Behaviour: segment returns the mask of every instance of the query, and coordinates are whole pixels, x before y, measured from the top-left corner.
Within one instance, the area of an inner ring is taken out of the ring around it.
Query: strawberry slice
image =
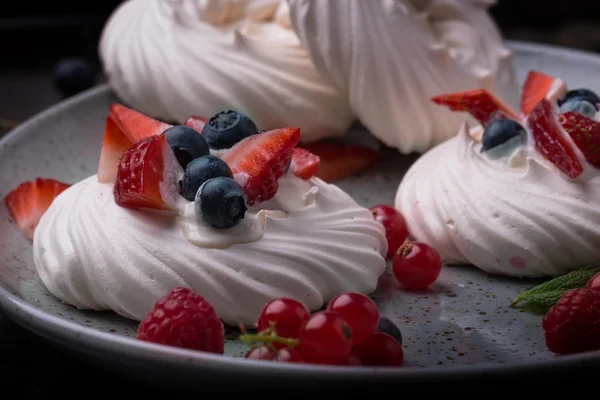
[[[173,126],[172,125],[156,120],[134,110],[120,104],[115,103],[110,106],[110,113],[109,115],[116,123],[130,140],[133,144],[138,140],[149,136],[161,134],[160,133]]]
[[[524,116],[528,115],[542,99],[546,99],[552,103],[556,102],[558,98],[562,98],[566,94],[567,90],[566,84],[563,80],[535,71],[529,71],[523,86],[521,98],[521,111]]]
[[[135,142],[143,138],[161,133],[172,125],[170,125],[153,119],[120,104],[112,104],[110,108],[110,113],[106,120],[105,131],[98,168],[98,181],[106,183],[114,182],[117,172],[117,168],[121,157],[124,151]]]
[[[171,214],[177,201],[178,191],[177,185],[183,173],[182,169],[168,143],[166,136],[161,134],[144,138],[136,142],[124,152],[117,170],[117,174],[113,191],[115,203],[121,207],[144,210],[154,210],[161,213]]]
[[[302,145],[302,147],[320,158],[320,163],[318,172],[316,176],[329,183],[354,175],[374,164],[377,159],[378,152],[369,148],[357,145],[352,145],[330,140],[323,140],[316,142]]]
[[[453,111],[468,112],[483,125],[485,126],[490,120],[503,117],[519,121],[517,113],[508,105],[488,91],[484,89],[477,89],[475,90],[446,94],[436,96],[431,99],[435,104],[446,106]]]
[[[250,136],[235,144],[222,158],[229,166],[234,174],[234,178],[245,190],[248,205],[268,200],[276,195],[279,186],[277,181],[285,172],[287,166],[291,159],[293,151],[300,138],[300,129],[289,127],[280,129],[275,129]]]
[[[202,132],[202,130],[204,126],[208,120],[207,118],[196,116],[190,116],[184,123],[184,125],[190,127],[198,132]]]
[[[106,117],[105,132],[98,168],[98,182],[114,182],[117,174],[117,169],[123,152],[129,148],[132,143],[129,139],[114,121],[111,117]]]
[[[37,178],[35,180],[23,182],[6,196],[5,201],[6,206],[10,214],[17,224],[21,232],[29,239],[33,239],[34,232],[41,218],[56,197],[72,185],[65,183],[53,179]]]
[[[568,176],[573,179],[577,178],[584,171],[583,167],[576,154],[567,134],[559,123],[557,113],[550,102],[546,99],[542,99],[529,115],[527,123],[535,141],[535,149],[560,170]]]
[[[576,112],[568,112],[561,114],[558,118],[560,123],[564,129],[569,135],[583,154],[587,161],[596,168],[600,168],[600,124],[593,119]]]
[[[294,149],[291,161],[290,169],[294,174],[302,179],[307,180],[311,178],[317,174],[319,169],[320,162],[320,158],[316,155],[311,153],[307,150],[302,148],[297,148]]]

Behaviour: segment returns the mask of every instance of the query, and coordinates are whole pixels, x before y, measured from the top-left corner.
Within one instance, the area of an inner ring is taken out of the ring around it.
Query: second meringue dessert
[[[467,111],[482,124],[471,129],[466,122],[456,136],[441,144],[418,159],[405,176],[397,192],[395,205],[405,216],[410,234],[418,240],[433,245],[447,264],[471,264],[489,273],[525,277],[557,276],[585,266],[599,266],[600,257],[600,126],[598,115],[600,100],[595,93],[587,89],[569,90],[562,80],[531,70],[523,87],[521,109],[518,113],[484,90],[438,96],[433,100],[456,111]]]
[[[383,226],[375,220],[369,210],[360,206],[339,188],[314,177],[320,160],[305,149],[297,148],[301,132],[296,128],[283,128],[261,132],[250,118],[236,111],[222,111],[207,121],[195,120],[194,125],[202,134],[186,125],[172,126],[147,117],[116,103],[108,116],[98,173],[61,191],[41,218],[33,234],[34,259],[39,276],[50,292],[65,302],[82,309],[113,310],[124,317],[140,320],[160,298],[174,287],[183,286],[203,295],[214,307],[219,317],[227,324],[253,326],[264,304],[275,297],[296,298],[312,310],[317,310],[338,294],[346,292],[372,293],[386,265],[387,242]]]
[[[463,119],[430,103],[428,99],[436,94],[484,87],[511,105],[519,102],[511,51],[506,46],[487,10],[494,2],[486,0],[218,0],[128,0],[116,9],[104,29],[99,50],[104,70],[112,87],[121,99],[147,115],[181,124],[188,115],[208,116],[230,106],[249,115],[263,130],[295,125],[301,129],[303,143],[343,136],[354,121],[358,120],[379,140],[403,153],[422,152],[454,135]]]

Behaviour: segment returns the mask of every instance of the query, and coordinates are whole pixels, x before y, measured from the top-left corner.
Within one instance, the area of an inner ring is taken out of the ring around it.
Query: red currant
[[[585,287],[591,289],[596,290],[600,290],[600,272],[597,273],[589,279]]]
[[[300,352],[297,348],[281,348],[277,353],[274,360],[279,361],[286,362],[301,363],[304,361]]]
[[[442,266],[441,260],[437,251],[425,243],[415,242],[410,242],[401,246],[397,251],[393,260],[393,272],[397,280],[408,290],[416,290],[426,288],[436,281],[440,274]]]
[[[313,314],[303,327],[299,339],[299,349],[304,360],[311,363],[328,364],[343,364],[346,360],[352,349],[352,331],[349,325],[339,314],[329,311],[323,311]]]
[[[387,205],[380,205],[370,208],[375,220],[379,222],[384,226],[388,243],[387,257],[391,257],[396,251],[405,241],[409,234],[404,216],[394,207]]]
[[[266,346],[262,346],[252,349],[246,353],[245,358],[260,360],[273,360],[275,357],[275,353],[274,353]]]
[[[333,298],[328,305],[327,310],[336,312],[343,317],[350,327],[352,331],[353,345],[360,343],[367,339],[377,328],[380,316],[378,308],[372,299],[360,293],[344,293]]]
[[[380,332],[377,332],[372,335],[364,342],[354,347],[353,352],[360,360],[361,364],[365,366],[402,366],[404,362],[403,350],[396,340],[388,334]]]
[[[264,307],[257,321],[257,330],[260,332],[270,327],[270,323],[274,323],[277,335],[286,338],[298,338],[302,327],[306,321],[310,318],[310,312],[304,305],[295,299],[287,298],[280,298],[269,301]]]

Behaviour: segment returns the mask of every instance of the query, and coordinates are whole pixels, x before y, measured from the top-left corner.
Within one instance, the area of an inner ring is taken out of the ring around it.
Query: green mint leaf
[[[565,290],[555,290],[542,293],[533,294],[528,297],[524,308],[535,313],[541,314],[545,314],[560,298],[563,294]]]
[[[584,287],[591,277],[600,271],[600,268],[585,267],[578,270],[573,271],[561,276],[556,277],[519,294],[512,302],[511,307],[523,302],[531,303],[533,307],[547,310],[554,305],[562,295],[568,290],[576,288]]]
[[[545,307],[536,303],[532,303],[528,302],[523,305],[522,309],[530,312],[534,314],[543,315],[547,313],[549,309],[548,307]]]

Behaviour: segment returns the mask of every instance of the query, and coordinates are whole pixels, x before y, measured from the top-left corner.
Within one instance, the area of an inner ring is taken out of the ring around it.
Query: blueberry
[[[257,133],[258,130],[255,124],[248,116],[232,110],[220,112],[210,118],[203,128],[202,133],[211,149],[217,150],[230,148],[237,143],[242,140]]]
[[[195,159],[210,154],[210,150],[206,141],[200,133],[193,129],[184,125],[176,125],[164,131],[164,134],[180,165],[181,165],[184,170],[190,162]]]
[[[194,201],[197,192],[201,185],[211,178],[222,177],[233,178],[232,171],[226,162],[219,158],[211,155],[207,155],[196,159],[195,159],[188,164],[185,170],[181,184],[181,193],[183,197],[190,201]]]
[[[242,187],[232,179],[227,177],[216,177],[208,180],[202,184],[195,197],[195,209],[198,216],[202,218],[211,227],[223,229],[233,227],[243,219],[247,210],[245,193]]]
[[[598,111],[597,104],[600,103],[600,99],[597,94],[592,91],[588,89],[582,89],[576,89],[568,91],[562,100],[559,100],[558,104],[561,106],[565,103],[575,99],[580,100],[585,100],[590,102]]]
[[[393,337],[401,346],[403,341],[401,332],[399,328],[388,318],[384,316],[380,316],[379,322],[378,326],[376,330],[379,332],[386,333]]]
[[[598,110],[593,104],[586,100],[576,99],[572,99],[563,103],[560,107],[560,113],[571,112],[577,112],[588,117],[594,117]]]
[[[85,59],[80,57],[75,57],[71,58],[65,58],[58,61],[54,68],[54,83],[57,89],[65,96],[71,96],[94,86],[96,79],[94,69],[90,63]]]
[[[520,124],[512,120],[501,118],[503,119],[492,120],[485,128],[482,139],[482,152],[491,149],[507,142],[516,137],[526,138],[526,131]]]

